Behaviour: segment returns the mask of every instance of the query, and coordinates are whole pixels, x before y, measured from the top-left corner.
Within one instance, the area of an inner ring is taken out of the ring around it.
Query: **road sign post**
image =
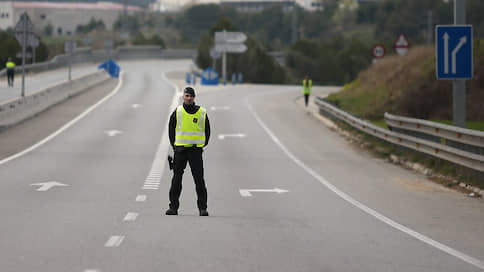
[[[455,126],[466,128],[466,84],[465,80],[473,77],[473,55],[472,26],[465,24],[465,0],[455,0],[454,5],[454,25],[440,25],[436,27],[436,53],[437,79],[444,79],[453,80],[453,122]]]
[[[25,95],[25,62],[26,48],[29,44],[29,41],[34,37],[33,25],[31,21],[26,12],[24,12],[20,17],[20,19],[15,27],[15,35],[17,40],[22,47],[22,77],[21,96],[24,97]]]
[[[245,34],[241,32],[229,32],[225,31],[219,32],[215,32],[215,50],[222,53],[222,77],[224,81],[224,84],[226,84],[227,75],[226,74],[226,53],[242,53],[247,50],[247,46],[243,43],[248,38]]]
[[[404,33],[401,33],[398,37],[394,44],[394,50],[398,55],[402,56],[406,55],[410,47],[410,45],[406,36]]]
[[[77,44],[75,41],[66,41],[65,44],[65,53],[68,54],[68,78],[69,82],[71,80],[71,76],[72,56],[75,50],[76,50]]]

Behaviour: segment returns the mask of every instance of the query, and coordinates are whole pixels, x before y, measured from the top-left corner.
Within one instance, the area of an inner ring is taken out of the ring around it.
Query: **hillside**
[[[405,57],[393,56],[384,59],[359,74],[356,80],[346,85],[343,90],[328,97],[329,100],[343,109],[361,117],[372,120],[381,120],[385,112],[411,117],[432,120],[452,120],[452,81],[436,80],[435,61],[435,47],[415,47]],[[476,43],[474,55],[474,76],[472,80],[467,81],[467,119],[474,121],[484,121],[484,112],[482,108],[484,104],[484,44]]]

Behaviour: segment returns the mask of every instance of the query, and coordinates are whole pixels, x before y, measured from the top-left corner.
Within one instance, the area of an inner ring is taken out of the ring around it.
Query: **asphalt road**
[[[50,86],[58,84],[68,80],[68,67],[58,69],[39,73],[28,73],[25,78],[25,94],[26,96],[43,90]],[[6,74],[0,81],[0,103],[17,98],[21,96],[22,72],[16,72],[14,79],[14,87],[8,87],[8,84]],[[81,64],[72,66],[71,73],[71,78],[74,79],[93,73],[97,71],[97,64]]]
[[[482,200],[471,199],[428,182],[424,177],[371,157],[348,144],[301,106],[299,87],[259,85],[200,89],[195,101],[208,108],[213,135],[204,155],[210,217],[198,217],[196,197],[190,171],[186,171],[179,216],[165,216],[171,175],[165,160],[168,149],[166,122],[176,102],[175,88],[163,78],[163,72],[188,69],[188,61],[121,62],[124,75],[116,93],[66,130],[38,148],[16,159],[0,164],[0,211],[4,218],[0,224],[0,271],[311,271],[482,271],[484,256],[484,212]],[[56,181],[69,186],[56,186],[44,191],[36,191],[43,186],[32,184]],[[335,89],[319,88],[317,92],[324,94]]]

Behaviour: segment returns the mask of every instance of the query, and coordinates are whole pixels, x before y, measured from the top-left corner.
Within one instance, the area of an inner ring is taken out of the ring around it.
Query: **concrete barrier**
[[[64,82],[41,91],[27,96],[14,99],[0,104],[0,130],[1,130],[19,123],[38,114],[52,106],[59,103],[88,89],[104,82],[111,78],[105,71],[98,71],[98,72],[84,76],[78,79]]]

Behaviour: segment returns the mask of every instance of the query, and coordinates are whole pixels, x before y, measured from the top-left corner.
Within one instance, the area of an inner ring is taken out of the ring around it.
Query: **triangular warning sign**
[[[409,47],[409,43],[407,38],[404,33],[400,34],[395,43],[395,47]]]

